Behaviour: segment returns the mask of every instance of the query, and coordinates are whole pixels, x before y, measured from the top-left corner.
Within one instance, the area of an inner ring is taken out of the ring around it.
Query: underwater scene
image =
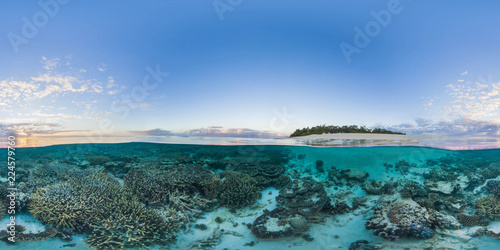
[[[499,249],[500,242],[500,149],[455,151],[442,149],[409,146],[377,147],[324,147],[269,145],[251,145],[229,146],[144,143],[119,143],[115,144],[78,144],[16,149],[15,178],[11,178],[7,164],[1,169],[1,183],[0,191],[5,198],[0,231],[0,249],[93,249],[314,249]],[[7,155],[9,149],[0,149],[0,154]],[[12,180],[16,189],[11,188]]]

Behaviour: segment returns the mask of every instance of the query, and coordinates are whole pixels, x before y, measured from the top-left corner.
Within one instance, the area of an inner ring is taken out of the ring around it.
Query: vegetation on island
[[[289,137],[304,136],[314,134],[342,133],[361,133],[382,134],[393,134],[406,135],[406,133],[396,132],[381,128],[370,129],[364,126],[351,125],[349,126],[319,125],[320,126],[310,127],[295,130]]]

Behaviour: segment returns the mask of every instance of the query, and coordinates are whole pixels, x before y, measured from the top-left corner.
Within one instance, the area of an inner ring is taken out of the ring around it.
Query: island
[[[396,132],[381,128],[370,129],[365,126],[349,125],[350,126],[343,125],[345,126],[323,125],[319,125],[314,127],[309,127],[300,129],[296,129],[290,136],[291,137],[305,136],[309,135],[318,134],[328,134],[349,133],[353,133],[374,134],[389,134],[402,135],[406,135],[406,133]]]

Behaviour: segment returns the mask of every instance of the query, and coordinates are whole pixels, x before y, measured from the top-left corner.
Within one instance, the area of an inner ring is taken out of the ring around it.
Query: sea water
[[[9,179],[9,170],[5,161],[0,172],[3,194],[8,194],[7,189],[12,180],[16,186],[16,215],[8,214],[10,202],[6,196],[4,218],[0,223],[4,232],[0,248],[77,249],[116,247],[163,249],[374,249],[437,249],[441,248],[468,249],[500,248],[500,188],[500,150],[449,150],[425,147],[399,146],[369,147],[324,147],[273,145],[236,145],[230,146],[142,143],[119,143],[115,144],[78,144],[16,149],[15,179]],[[13,215],[17,224],[25,227],[17,231],[17,243],[12,243],[4,236]],[[114,196],[105,192],[114,192],[141,213],[128,212],[126,203],[114,211]],[[169,232],[148,231],[162,223],[157,221],[141,221],[145,218],[160,218],[165,221]],[[73,218],[71,226],[58,225],[64,216]],[[463,220],[464,215],[478,219],[478,226]],[[46,229],[54,228],[58,233],[52,236]],[[0,154],[7,158],[7,149],[1,149]],[[413,214],[404,208],[422,213]],[[96,200],[84,201],[95,195]],[[55,206],[45,210],[42,206]],[[386,222],[374,223],[384,218]],[[74,186],[85,191],[73,190]],[[169,237],[169,242],[160,238]]]

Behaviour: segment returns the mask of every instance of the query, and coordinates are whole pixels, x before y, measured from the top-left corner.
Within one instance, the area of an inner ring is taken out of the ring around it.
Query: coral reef
[[[16,242],[26,242],[33,241],[35,242],[42,241],[55,237],[57,233],[57,230],[53,228],[49,227],[47,227],[43,232],[37,233],[20,233],[23,232],[16,229],[16,235],[14,238]],[[0,230],[0,240],[6,240],[6,238],[10,236],[6,230],[2,230],[1,232]]]
[[[436,211],[431,211],[433,214],[434,219],[435,217],[435,226],[439,228],[448,229],[458,229],[462,227],[458,220],[454,217],[450,215]]]
[[[199,166],[188,165],[181,167],[173,168],[165,170],[159,169],[133,169],[128,172],[124,179],[125,186],[129,189],[143,202],[147,204],[169,204],[169,199],[171,194],[176,192],[193,194],[202,191],[202,182],[215,176],[211,171]]]
[[[337,185],[352,185],[357,183],[360,184],[364,183],[366,179],[367,179],[369,175],[367,172],[360,169],[344,169],[340,170],[333,166],[332,167],[328,173],[328,179]]]
[[[334,215],[339,214],[343,214],[347,213],[352,210],[351,209],[347,204],[347,203],[342,201],[338,201],[334,203],[332,201],[328,201],[325,205],[322,210],[322,212],[326,212],[326,213]]]
[[[199,193],[192,195],[187,194],[184,192],[178,191],[174,191],[169,194],[169,201],[167,209],[171,208],[175,211],[180,219],[185,222],[190,222],[194,218],[200,218],[201,214],[204,213],[205,209],[210,206],[211,202],[206,199],[201,197]]]
[[[44,188],[40,188],[32,195],[29,210],[35,218],[48,223],[57,228],[74,228],[78,226],[86,226],[94,217],[96,212],[103,200],[104,195],[111,192],[119,186],[118,182],[103,172],[95,172],[89,170],[80,175],[76,175],[66,182],[55,184]]]
[[[275,183],[276,188],[281,189],[285,187],[291,183],[292,182],[291,178],[287,175],[280,175],[276,181],[276,185]]]
[[[423,174],[423,176],[426,180],[435,181],[453,181],[457,179],[458,175],[457,173],[444,167],[440,167],[438,168],[434,168]]]
[[[257,181],[249,175],[231,171],[227,171],[222,173],[223,178],[220,185],[220,192],[218,196],[220,204],[223,206],[234,208],[241,208],[255,203],[257,199],[261,197],[260,189],[257,185]]]
[[[492,231],[487,228],[479,228],[474,234],[473,236],[484,236],[492,238],[498,240],[500,240],[500,233],[496,233]]]
[[[286,170],[284,166],[280,165],[266,164],[244,163],[246,164],[239,164],[231,168],[231,170],[249,175],[257,181],[257,185],[263,187],[272,186],[276,186],[277,183],[280,176],[284,174]]]
[[[373,250],[380,249],[383,247],[379,245],[381,244],[371,244],[366,240],[358,240],[356,241],[351,243],[348,249],[351,250]]]
[[[98,221],[91,225],[92,234],[84,240],[91,246],[101,249],[132,248],[146,248],[153,244],[165,245],[174,242],[176,238],[174,234],[178,226],[177,219],[173,216],[167,219],[163,217],[156,211],[147,208],[122,188],[118,188],[113,193],[106,198],[97,214]]]
[[[376,180],[372,180],[368,182],[366,182],[363,184],[362,188],[367,194],[374,195],[389,194],[393,194],[398,186],[398,182],[382,181],[377,182]]]
[[[500,174],[500,162],[496,162],[489,164],[488,167],[484,168],[483,167],[479,173],[480,174],[482,175],[484,179],[492,179],[498,177]]]
[[[417,183],[413,181],[407,181],[405,185],[403,187],[399,192],[400,192],[402,198],[410,198],[421,197],[425,197],[427,193],[424,188]]]
[[[322,184],[311,179],[304,178],[302,181],[294,180],[291,184],[280,190],[279,195],[276,199],[281,206],[285,207],[294,212],[302,215],[309,219],[315,217],[323,208],[327,202],[328,198],[325,190]]]
[[[22,191],[26,193],[30,193],[34,192],[38,188],[45,187],[52,184],[63,182],[69,180],[71,176],[79,175],[82,170],[74,166],[68,166],[65,164],[55,162],[51,162],[43,165],[41,164],[36,164],[32,167],[28,169],[23,169],[22,172],[24,172],[23,177],[17,179],[19,184],[23,183],[22,187]]]
[[[242,235],[236,232],[225,230],[214,230],[214,232],[209,237],[202,239],[196,241],[190,244],[189,247],[191,249],[204,249],[202,250],[209,249],[213,249],[218,245],[220,244],[222,236],[225,235],[230,235],[238,237],[242,237]]]
[[[413,201],[409,200],[407,200],[397,203],[385,204],[375,207],[374,212],[374,216],[367,220],[365,226],[367,230],[374,229],[374,234],[388,239],[393,240],[403,237],[411,236],[422,239],[432,238],[435,234],[433,230],[435,221],[433,214]]]
[[[324,173],[324,170],[325,172],[323,165],[324,167],[324,162],[321,160],[317,160],[315,164],[316,170],[320,173]]]
[[[484,217],[477,214],[472,215],[468,215],[463,213],[461,213],[457,214],[457,216],[458,221],[464,226],[466,227],[481,226],[487,226],[489,225],[489,221],[484,218]]]
[[[465,199],[453,196],[447,198],[442,201],[446,208],[451,211],[456,212],[460,212],[464,210],[467,206],[467,202]]]
[[[479,215],[483,216],[491,220],[497,221],[500,220],[500,198],[498,198],[492,195],[488,195],[490,196],[483,197],[478,199],[474,201],[474,206],[476,209]]]
[[[499,198],[500,198],[500,180],[489,180],[486,184],[486,188],[490,194],[494,195]]]
[[[104,166],[106,163],[111,161],[111,159],[109,157],[101,155],[88,155],[90,156],[86,156],[85,159],[87,161],[93,166],[98,165]]]
[[[308,230],[309,226],[306,220],[302,216],[298,215],[294,215],[286,209],[282,208],[278,208],[260,216],[254,221],[251,231],[257,238],[264,239],[274,238],[273,239],[284,237],[300,235],[302,233]]]
[[[437,177],[433,176],[433,178],[424,180],[424,183],[427,189],[430,191],[436,192],[448,195],[456,192],[462,189],[466,189],[469,185],[469,180],[468,176],[460,175],[452,175],[454,176],[442,177]],[[447,180],[450,178],[455,178],[452,180]]]
[[[406,175],[408,173],[409,169],[417,167],[415,163],[410,163],[403,159],[395,163],[395,167],[402,175]]]

